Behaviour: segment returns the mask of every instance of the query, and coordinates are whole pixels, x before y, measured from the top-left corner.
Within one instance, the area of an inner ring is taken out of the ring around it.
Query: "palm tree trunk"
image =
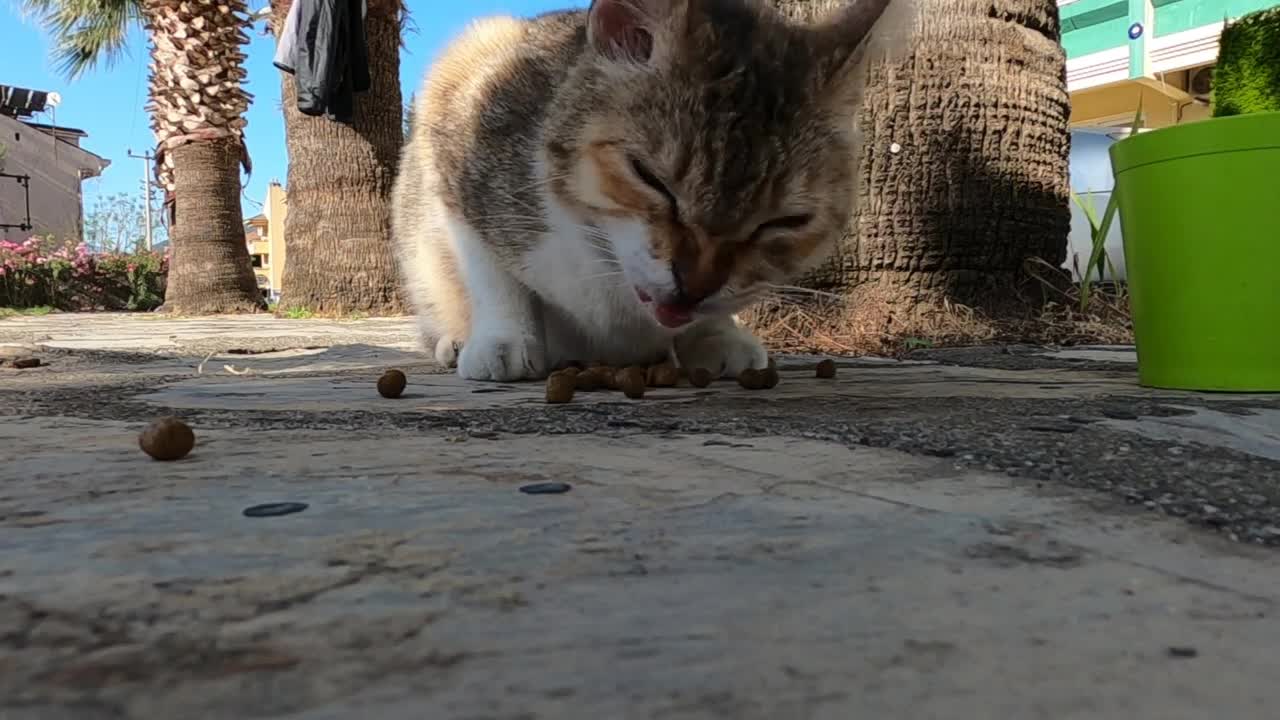
[[[240,169],[242,150],[236,137],[225,137],[212,140],[186,143],[173,150],[174,164],[173,173],[175,209],[170,239],[173,248],[164,306],[167,311],[183,314],[207,314],[255,311],[265,309],[265,303],[256,283],[246,245],[240,198]]]
[[[173,250],[163,310],[181,314],[203,314],[265,310],[266,304],[256,283],[247,249],[241,206],[240,165],[249,166],[243,136],[244,116],[251,98],[244,89],[243,46],[248,40],[249,21],[244,0],[222,0],[218,3],[175,0],[143,0],[142,8],[151,37],[150,100],[148,107],[157,141],[157,177],[172,213],[170,240]]]
[[[1039,257],[1054,268],[1064,260],[1070,219],[1068,174],[1069,104],[1057,6],[1054,0],[930,0],[919,37],[900,62],[872,64],[860,118],[865,138],[857,212],[848,235],[830,262],[805,281],[807,285],[845,297],[839,308],[827,308],[832,333],[848,334],[850,327],[880,338],[927,333],[940,308],[959,304],[981,309],[988,319],[1025,317],[1040,300],[1040,294],[1028,291],[1027,259]],[[794,15],[811,17],[845,0],[774,0]],[[757,322],[767,322],[778,310],[760,312]]]
[[[350,124],[302,114],[297,108],[295,78],[284,73],[282,87],[289,164],[287,177],[288,209],[284,230],[287,253],[279,312],[297,308],[325,315],[342,315],[359,312],[378,315],[401,314],[405,309],[390,240],[390,193],[403,140],[401,91],[399,77],[402,3],[398,0],[370,0],[365,23],[372,88],[356,95],[354,115]],[[288,13],[289,0],[273,0],[274,24],[278,31]]]

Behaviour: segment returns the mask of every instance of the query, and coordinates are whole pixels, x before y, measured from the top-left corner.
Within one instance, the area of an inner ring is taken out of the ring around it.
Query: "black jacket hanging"
[[[355,92],[366,92],[371,86],[365,30],[366,0],[294,0],[281,32],[274,63],[279,69],[294,74],[297,91],[297,108],[304,114],[313,116],[326,115],[331,119],[349,123],[352,118]]]

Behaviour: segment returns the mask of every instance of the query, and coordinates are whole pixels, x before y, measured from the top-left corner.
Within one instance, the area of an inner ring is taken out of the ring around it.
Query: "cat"
[[[552,12],[529,19],[498,17],[477,21],[446,49],[426,75],[392,194],[392,226],[399,267],[423,337],[434,340],[434,357],[466,379],[492,381],[535,379],[575,361],[623,366],[668,360],[728,377],[769,362],[763,344],[736,321],[736,312],[825,259],[847,224],[852,209],[858,136],[855,119],[863,83],[864,41],[890,0],[856,0],[809,22],[790,18],[763,0],[594,0],[588,9]]]

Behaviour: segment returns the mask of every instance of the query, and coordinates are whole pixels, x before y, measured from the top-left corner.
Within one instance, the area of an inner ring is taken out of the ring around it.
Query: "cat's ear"
[[[857,104],[860,100],[870,63],[896,60],[908,54],[919,31],[921,0],[855,0],[850,4],[827,16],[812,29],[816,34],[816,44],[821,50],[822,64],[833,98],[838,102]]]
[[[588,11],[587,41],[595,51],[607,59],[616,62],[646,65],[651,64],[667,50],[664,35],[681,13],[685,0],[593,0]]]

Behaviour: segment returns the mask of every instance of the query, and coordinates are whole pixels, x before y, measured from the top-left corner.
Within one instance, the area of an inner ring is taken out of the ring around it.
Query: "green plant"
[[[314,313],[310,310],[308,308],[295,306],[288,308],[285,312],[285,317],[289,319],[298,320],[306,320],[314,318]]]
[[[1213,116],[1218,117],[1280,110],[1280,6],[1245,15],[1236,21],[1228,24],[1221,33],[1219,58],[1213,74]]]
[[[1087,204],[1072,190],[1071,199],[1083,210],[1090,225],[1091,250],[1089,259],[1080,275],[1078,292],[1081,312],[1086,311],[1089,305],[1092,286],[1091,274],[1096,270],[1098,283],[1104,279],[1106,270],[1110,270],[1114,278],[1114,267],[1106,253],[1106,240],[1118,209],[1118,195],[1113,191],[1100,220],[1091,202]],[[1140,95],[1138,106],[1129,128],[1129,134],[1136,134],[1142,122],[1142,103]]]
[[[143,252],[129,254],[113,253],[93,253],[84,243],[62,242],[52,238],[31,238],[21,243],[0,241],[0,306],[18,309],[48,306],[63,310],[151,310],[162,303],[166,282],[168,258],[163,253]]]
[[[27,308],[17,309],[5,307],[0,307],[0,319],[23,316],[44,316],[54,312],[54,308],[46,305]]]

